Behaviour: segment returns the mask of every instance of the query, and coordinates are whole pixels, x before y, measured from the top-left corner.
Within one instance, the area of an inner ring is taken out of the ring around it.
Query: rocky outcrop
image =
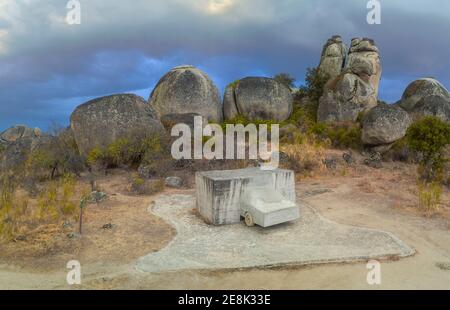
[[[329,39],[326,43],[323,48],[320,62],[319,67],[319,73],[323,75],[328,77],[329,79],[333,79],[340,75],[344,66],[347,52],[347,48],[343,41],[341,37],[336,35]]]
[[[379,52],[378,48],[373,40],[368,38],[356,38],[352,40],[347,60],[346,68],[348,68],[351,72],[370,84],[373,88],[375,92],[375,97],[378,98],[379,85],[382,73],[382,69]]]
[[[50,137],[42,135],[40,128],[34,128],[34,129],[24,125],[16,125],[6,130],[0,134],[0,171],[11,171],[18,167],[26,161],[30,152],[43,143],[47,141]]]
[[[356,121],[360,113],[369,110],[377,105],[377,101],[374,90],[370,83],[366,82],[358,76],[352,73],[345,73],[332,80],[326,85],[323,96],[320,98],[317,117],[319,122],[335,122]]]
[[[271,120],[281,122],[289,118],[293,109],[293,97],[289,88],[283,84],[271,78],[257,77],[248,77],[241,80],[234,85],[227,88],[224,98],[224,111],[227,119],[231,119],[239,115],[241,115],[250,120]]]
[[[16,142],[17,140],[25,138],[36,138],[41,136],[41,130],[38,128],[31,128],[24,125],[16,125],[6,130],[0,134],[0,143],[4,143],[4,144]]]
[[[207,74],[192,66],[181,66],[173,69],[164,76],[160,80],[150,96],[149,101],[150,105],[154,108],[159,118],[168,114],[177,114],[196,113],[201,115],[209,121],[216,122],[221,122],[223,118],[219,91]]]
[[[445,121],[450,122],[450,95],[446,88],[441,83],[434,79],[428,78],[424,78],[412,82],[406,89],[401,100],[396,104],[412,114],[413,118],[425,116],[435,116]]]
[[[390,144],[402,138],[406,135],[407,130],[411,124],[411,119],[408,113],[402,109],[394,106],[388,105],[380,104],[365,115],[362,124],[362,140],[365,145],[377,146]]]
[[[375,45],[374,41],[370,39],[364,38],[362,39],[353,39],[349,52],[347,62],[342,72],[336,77],[328,82],[325,87],[323,96],[319,99],[318,118],[318,122],[336,122],[355,121],[360,113],[368,111],[377,105],[378,99],[378,89],[381,76],[381,64],[378,49]]]
[[[71,128],[81,154],[87,156],[92,149],[97,148],[105,148],[114,142],[121,138],[131,138],[140,135],[160,135],[165,131],[162,125],[151,108],[144,99],[138,96],[130,94],[119,94],[95,99],[79,106],[71,115]]]
[[[0,154],[0,172],[13,172],[17,170],[17,168],[23,168],[25,163],[28,159],[30,154],[40,148],[47,148],[53,145],[55,138],[49,135],[42,135],[39,130],[39,134],[26,135],[19,137],[13,141],[4,144],[4,150]]]

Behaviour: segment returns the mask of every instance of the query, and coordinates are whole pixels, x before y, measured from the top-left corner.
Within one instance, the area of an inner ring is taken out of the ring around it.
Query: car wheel
[[[255,224],[253,220],[253,218],[251,214],[252,213],[246,212],[245,215],[245,224],[249,227],[255,226]]]

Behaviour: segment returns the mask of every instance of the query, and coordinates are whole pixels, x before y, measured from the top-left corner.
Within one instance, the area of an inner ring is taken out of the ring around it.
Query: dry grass
[[[69,259],[76,259],[88,263],[103,261],[112,262],[126,262],[151,252],[159,250],[171,240],[175,233],[174,229],[162,220],[148,212],[148,208],[153,198],[147,195],[143,196],[130,195],[127,189],[129,179],[127,172],[119,172],[111,171],[109,175],[97,178],[98,185],[108,194],[108,199],[101,203],[88,205],[84,211],[83,220],[83,236],[78,236],[78,229],[79,198],[84,196],[86,191],[90,192],[90,186],[88,178],[77,179],[72,183],[60,180],[61,184],[57,186],[56,200],[54,186],[51,182],[44,184],[45,192],[34,199],[30,198],[25,214],[17,219],[18,228],[10,238],[0,240],[0,263],[14,264],[16,266],[38,270],[51,270],[64,266]],[[51,213],[44,212],[44,216],[40,218],[40,210],[38,206],[40,201],[58,201],[57,208],[47,205],[44,209],[54,208],[59,213],[57,220]],[[15,199],[28,199],[27,192],[18,188],[14,193]],[[72,215],[65,214],[74,204],[76,212]]]
[[[430,183],[418,182],[418,191],[419,209],[423,210],[429,217],[440,209],[439,208],[441,201],[441,197],[443,192],[443,188],[440,184],[436,182]]]
[[[287,168],[294,170],[299,176],[311,176],[315,173],[323,172],[326,168],[324,164],[325,152],[325,148],[319,144],[307,138],[300,144],[288,144],[281,146],[281,151],[286,154],[287,154],[289,158],[287,164]]]
[[[4,184],[1,188],[0,193],[1,197],[0,208],[0,238],[5,241],[12,240],[19,238],[24,238],[41,226],[50,225],[59,225],[66,221],[78,221],[79,204],[81,197],[85,196],[87,192],[87,186],[77,186],[77,182],[73,175],[66,175],[58,180],[42,183],[42,187],[37,198],[31,198],[26,191],[12,184]]]

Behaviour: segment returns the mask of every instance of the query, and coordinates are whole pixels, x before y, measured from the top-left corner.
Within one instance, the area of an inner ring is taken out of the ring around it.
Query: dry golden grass
[[[289,168],[293,170],[301,177],[312,176],[316,173],[322,172],[327,169],[324,164],[325,154],[325,148],[321,145],[317,143],[313,140],[309,138],[305,138],[301,144],[290,144],[282,145],[280,149],[284,153],[288,155],[289,159],[286,168]]]
[[[441,203],[441,198],[443,191],[442,185],[436,182],[431,183],[427,183],[419,182],[418,185],[418,198],[419,202],[418,205],[420,209],[426,213],[426,215],[430,216],[437,212]]]

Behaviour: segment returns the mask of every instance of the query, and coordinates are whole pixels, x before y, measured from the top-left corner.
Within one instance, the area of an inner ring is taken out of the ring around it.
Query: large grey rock
[[[377,101],[374,90],[370,83],[365,81],[353,73],[345,73],[332,80],[326,85],[323,96],[320,98],[317,117],[319,122],[335,122],[356,121],[360,112],[366,112],[377,105]]]
[[[168,132],[170,132],[173,127],[174,126],[178,124],[185,124],[189,126],[193,134],[194,131],[195,121],[196,116],[197,117],[201,117],[202,119],[202,125],[203,129],[207,124],[208,126],[208,120],[203,117],[199,114],[195,113],[188,113],[186,114],[169,114],[162,116],[160,120],[163,125]]]
[[[430,78],[424,78],[415,81],[408,85],[408,86],[404,92],[401,100],[399,104],[402,108],[408,111],[413,111],[417,103],[423,99],[431,96],[435,96],[440,97],[450,102],[450,95],[447,89],[438,81],[434,79]],[[435,99],[432,100],[435,101]]]
[[[97,148],[105,148],[114,142],[121,138],[132,138],[138,135],[161,135],[165,132],[164,128],[160,122],[156,117],[154,112],[144,99],[138,96],[130,94],[119,94],[95,99],[79,106],[71,115],[71,128],[81,154],[87,156],[92,149]]]
[[[319,73],[332,79],[336,78],[341,72],[344,66],[346,57],[347,49],[340,36],[332,36],[326,43],[323,48],[320,62],[319,67]]]
[[[381,60],[380,59],[379,50],[372,39],[366,38],[356,38],[352,40],[346,66],[352,72],[367,82],[369,82],[375,91],[375,98],[378,98],[379,85],[382,72]]]
[[[236,118],[239,114],[236,103],[235,89],[236,85],[233,83],[229,85],[228,85],[225,90],[223,104],[223,109],[224,119],[227,120],[231,120]]]
[[[282,122],[290,117],[293,107],[293,97],[289,88],[283,84],[271,78],[259,77],[248,77],[239,81],[234,87],[234,97],[231,88],[227,89],[228,93],[225,94],[224,110],[226,110],[227,118],[234,116],[235,118],[237,112],[250,120],[270,120]],[[235,102],[233,106],[233,98]]]
[[[217,122],[221,122],[223,118],[219,91],[208,75],[195,67],[186,65],[174,68],[164,76],[161,79],[151,94],[149,101],[150,105],[154,108],[158,116],[161,117],[167,114],[177,114],[196,113],[205,117],[208,121]]]
[[[361,112],[365,112],[376,106],[378,101],[378,89],[382,71],[379,52],[373,40],[365,38],[361,39],[353,39],[345,67],[342,71],[340,75],[329,81],[325,87],[323,96],[319,99],[318,117],[318,121],[323,122],[336,122],[355,121]]]
[[[11,143],[23,138],[36,138],[40,136],[41,136],[41,130],[38,128],[31,128],[24,125],[17,125],[12,127],[11,127],[4,131],[0,134],[0,142],[5,143]]]
[[[362,124],[362,140],[365,145],[379,145],[390,144],[404,137],[406,134],[408,128],[411,124],[411,119],[408,113],[402,109],[397,107],[381,104],[374,108],[365,115]]]
[[[450,98],[448,99],[442,96],[433,95],[431,96],[425,97],[418,101],[414,108],[411,111],[413,116],[417,117],[426,116],[433,116],[437,117],[446,122],[450,122]]]

